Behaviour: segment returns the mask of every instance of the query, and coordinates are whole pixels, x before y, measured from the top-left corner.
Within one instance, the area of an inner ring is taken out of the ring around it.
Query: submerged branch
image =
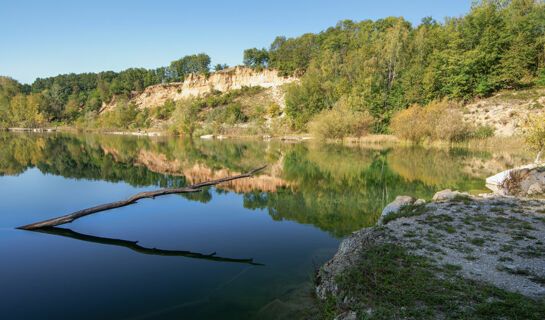
[[[47,227],[52,227],[68,223],[87,215],[103,211],[121,207],[134,203],[138,200],[145,198],[154,198],[162,195],[182,193],[200,192],[202,187],[214,185],[242,178],[252,177],[254,173],[265,168],[267,166],[263,166],[253,170],[248,173],[235,176],[200,183],[180,188],[165,189],[154,191],[137,193],[126,199],[85,209],[59,217],[31,224],[19,227],[16,229],[30,230]]]
[[[137,241],[132,241],[88,235],[76,232],[70,229],[55,227],[47,227],[43,228],[32,230],[32,231],[49,234],[95,243],[124,247],[140,253],[149,255],[172,256],[181,256],[190,258],[201,259],[223,262],[245,263],[253,265],[257,265],[261,266],[262,264],[253,262],[253,259],[238,259],[221,257],[215,256],[216,252],[209,254],[203,254],[189,251],[171,250],[166,250],[154,248],[148,248],[140,246]]]

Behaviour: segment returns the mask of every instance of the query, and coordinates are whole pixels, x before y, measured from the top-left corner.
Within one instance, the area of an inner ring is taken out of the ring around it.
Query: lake
[[[0,132],[0,287],[0,307],[4,319],[48,318],[53,319],[278,319],[295,317],[311,300],[313,274],[318,267],[333,256],[342,240],[355,230],[374,225],[385,206],[400,194],[429,200],[436,191],[448,188],[477,193],[487,192],[484,181],[486,177],[508,168],[530,162],[533,156],[521,151],[424,148],[420,147],[346,146],[337,144],[264,142],[252,140],[190,140],[177,137],[147,137],[60,133],[38,134]],[[95,205],[123,199],[137,192],[184,185],[246,172],[265,163],[268,167],[254,178],[238,180],[197,193],[166,196],[142,200],[136,204],[87,216],[65,225],[39,232],[18,230],[14,227],[55,217]]]

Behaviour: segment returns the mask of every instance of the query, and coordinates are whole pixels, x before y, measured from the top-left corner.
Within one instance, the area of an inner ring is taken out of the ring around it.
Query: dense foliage
[[[84,119],[96,115],[102,104],[110,102],[113,96],[118,96],[121,100],[130,98],[133,93],[143,91],[147,86],[175,81],[183,81],[188,73],[209,74],[210,57],[202,52],[201,54],[186,56],[173,62],[167,67],[162,67],[155,69],[132,68],[119,72],[108,71],[97,73],[65,74],[47,78],[38,78],[30,85],[22,85],[12,79],[5,77],[0,77],[0,126],[21,126],[30,127],[43,125],[45,121],[52,122],[71,123],[78,119]],[[219,67],[225,68],[226,64]]]
[[[485,97],[502,88],[516,89],[534,85],[545,85],[545,6],[543,0],[480,0],[473,4],[468,14],[457,18],[446,18],[441,22],[425,17],[417,27],[400,17],[389,17],[375,21],[367,20],[357,22],[346,20],[318,34],[307,33],[295,38],[277,37],[267,49],[252,48],[244,51],[243,63],[258,70],[265,67],[276,68],[281,75],[296,75],[302,77],[300,83],[291,85],[287,91],[285,112],[293,130],[307,130],[310,122],[325,110],[331,110],[340,101],[351,114],[370,115],[374,118],[372,132],[388,132],[390,120],[395,113],[415,104],[424,106],[435,100],[450,100],[467,101],[477,97]],[[0,78],[0,126],[40,126],[47,122],[60,123],[84,123],[97,117],[97,112],[103,104],[112,101],[114,95],[116,104],[122,104],[149,85],[184,80],[187,74],[194,73],[209,74],[211,57],[202,53],[183,57],[167,66],[152,70],[133,68],[120,72],[107,71],[98,73],[68,74],[36,80],[30,85],[22,85],[9,78]],[[232,122],[241,121],[238,107],[234,104],[228,111],[235,115],[225,118]],[[165,108],[156,118],[166,120],[173,110]],[[228,66],[219,64],[214,67],[217,72]],[[489,135],[490,131],[482,130],[481,135]],[[125,110],[132,111],[128,103]]]
[[[416,103],[424,105],[435,99],[447,98],[458,100],[467,100],[477,97],[485,97],[502,88],[518,88],[535,83],[545,83],[545,7],[542,0],[484,0],[474,3],[467,15],[457,18],[447,18],[441,23],[429,18],[423,19],[421,24],[415,27],[402,18],[390,17],[374,21],[366,20],[359,22],[346,20],[318,34],[305,34],[296,38],[277,37],[266,54],[260,50],[252,49],[244,52],[250,66],[266,65],[279,70],[280,74],[304,74],[300,85],[288,90],[287,101],[287,114],[292,119],[296,129],[305,129],[309,120],[323,109],[330,109],[339,99],[344,98],[353,111],[367,110],[377,119],[375,131],[380,132],[387,131],[387,125],[392,113]]]

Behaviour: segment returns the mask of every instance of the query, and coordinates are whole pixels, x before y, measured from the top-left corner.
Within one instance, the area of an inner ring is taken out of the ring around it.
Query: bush
[[[537,162],[539,161],[540,155],[545,148],[545,114],[539,114],[537,115],[530,115],[526,118],[521,127],[521,132],[525,142],[527,148],[533,151],[538,153],[536,161]]]
[[[314,136],[321,139],[342,139],[348,136],[360,137],[368,134],[374,123],[374,120],[368,112],[354,112],[342,106],[336,105],[333,109],[323,111],[309,123],[309,132]]]
[[[114,110],[109,111],[103,114],[98,120],[97,125],[101,127],[111,128],[132,129],[142,127],[149,127],[149,111],[146,109],[140,111],[134,103],[127,104],[125,103],[121,103],[116,106]]]
[[[545,67],[543,67],[539,70],[538,75],[538,76],[535,82],[538,85],[545,85]]]
[[[475,129],[473,133],[473,137],[477,139],[484,139],[488,138],[493,137],[495,133],[495,129],[493,127],[486,125],[484,126],[479,126]]]
[[[228,124],[234,124],[244,122],[248,121],[247,120],[247,116],[242,112],[242,108],[240,104],[238,103],[234,103],[227,105],[224,110],[224,122]]]
[[[165,120],[170,118],[176,107],[175,103],[172,99],[168,99],[162,106],[157,107],[153,109],[153,116],[161,120]]]
[[[245,122],[249,119],[242,111],[242,106],[238,103],[233,103],[226,106],[218,107],[207,113],[206,122],[210,123],[217,122],[224,123],[232,125],[238,123]]]
[[[187,101],[181,101],[177,104],[176,109],[173,114],[173,122],[171,127],[171,131],[178,133],[187,135],[191,137],[197,128],[198,124],[197,119],[197,115],[200,109],[198,104]]]
[[[437,100],[430,103],[428,106],[424,107],[417,105],[412,106],[408,109],[397,112],[392,118],[390,128],[398,137],[409,140],[416,143],[420,143],[427,139],[434,140],[442,140],[452,142],[458,142],[466,140],[472,136],[472,131],[470,126],[464,122],[462,113],[458,110],[446,100],[438,101]]]
[[[282,113],[281,107],[277,104],[276,103],[272,103],[268,108],[267,110],[267,114],[269,117],[273,117],[281,115]]]

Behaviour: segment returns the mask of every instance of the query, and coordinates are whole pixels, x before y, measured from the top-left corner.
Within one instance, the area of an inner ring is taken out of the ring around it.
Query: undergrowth
[[[392,244],[377,244],[367,250],[363,259],[336,279],[341,293],[338,297],[329,296],[320,306],[320,318],[325,319],[332,319],[338,315],[349,310],[357,312],[359,319],[532,319],[545,319],[545,302],[534,300],[516,293],[511,293],[493,286],[459,276],[456,272],[459,268],[453,265],[439,266],[432,263],[428,258],[407,253],[405,248]]]

